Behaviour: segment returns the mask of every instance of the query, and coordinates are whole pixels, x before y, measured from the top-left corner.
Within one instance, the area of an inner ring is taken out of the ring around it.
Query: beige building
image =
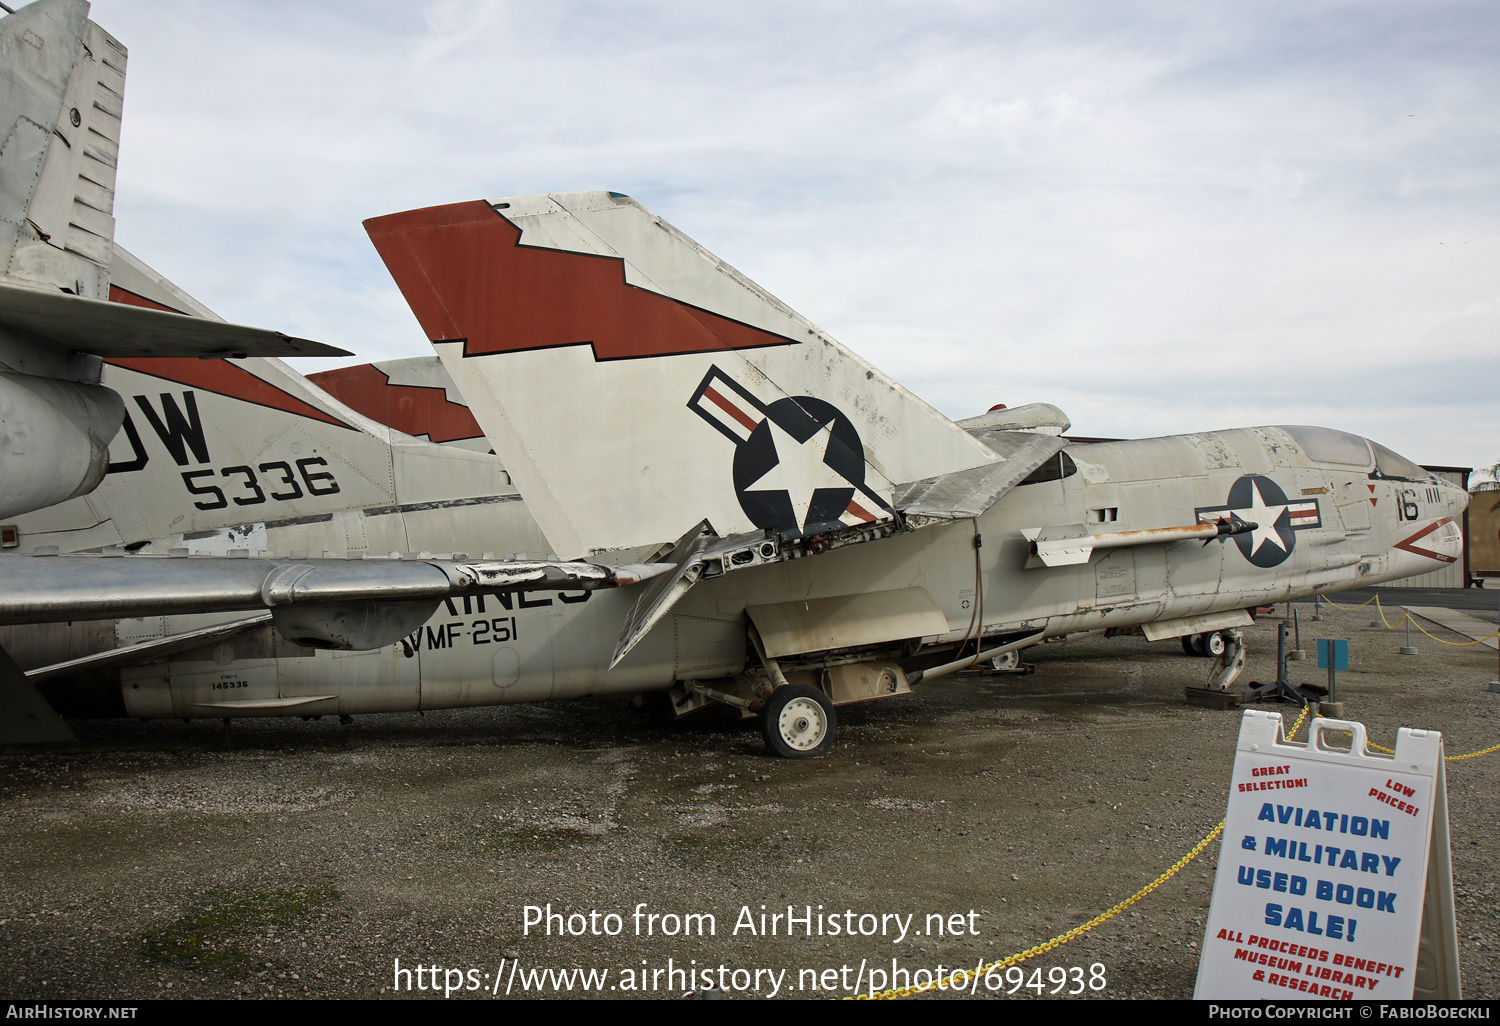
[[[1467,516],[1468,520],[1465,531],[1466,549],[1469,555],[1471,572],[1474,576],[1500,578],[1500,490],[1475,492]]]

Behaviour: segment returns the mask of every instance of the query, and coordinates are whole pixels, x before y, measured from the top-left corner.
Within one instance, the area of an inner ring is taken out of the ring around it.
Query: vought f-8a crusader
[[[375,219],[368,229],[497,455],[432,445],[379,428],[270,361],[231,361],[236,382],[187,377],[188,363],[112,365],[107,381],[126,398],[136,428],[115,446],[115,471],[91,497],[73,500],[71,545],[54,510],[19,524],[26,543],[75,548],[151,541],[137,555],[7,559],[6,619],[57,620],[60,602],[75,623],[11,636],[61,705],[140,717],[341,714],[496,704],[611,693],[667,692],[678,713],[721,702],[761,718],[770,747],[789,757],[822,755],[834,740],[837,705],[906,695],[918,682],[1076,631],[1138,627],[1154,640],[1216,632],[1226,639],[1216,683],[1226,688],[1244,660],[1238,631],[1256,605],[1420,573],[1457,558],[1464,494],[1382,446],[1326,427],[1261,427],[1101,444],[1068,444],[1063,414],[1042,404],[950,422],[628,197],[589,192],[467,204]],[[159,581],[164,597],[134,596],[136,618],[87,625],[111,580]],[[447,590],[410,599],[398,584],[341,574],[426,566]],[[368,618],[352,630],[337,604],[360,603]],[[536,578],[494,591],[507,566]],[[343,589],[329,602],[315,590],[323,577]],[[239,560],[190,556],[234,549]]]
[[[1258,427],[1100,444],[1069,443],[1062,412],[1040,404],[952,422],[627,196],[590,191],[470,202],[375,218],[366,228],[448,372],[404,387],[453,422],[424,441],[369,420],[273,359],[196,360],[189,324],[217,345],[281,338],[227,327],[123,250],[100,254],[90,289],[171,321],[180,354],[99,349],[117,435],[94,440],[103,483],[67,483],[60,506],[12,517],[0,535],[19,554],[0,556],[0,624],[5,624],[0,686],[14,739],[65,735],[35,689],[66,714],[164,717],[315,716],[489,705],[604,694],[664,692],[679,715],[718,702],[759,718],[769,747],[786,757],[817,757],[833,745],[838,705],[903,696],[922,681],[1079,631],[1140,629],[1148,638],[1223,638],[1213,684],[1226,689],[1244,664],[1240,632],[1254,606],[1427,572],[1458,557],[1464,493],[1369,440],[1324,427]],[[94,302],[60,335],[64,349],[104,322]],[[45,0],[0,23],[40,8],[88,9],[80,0]]]

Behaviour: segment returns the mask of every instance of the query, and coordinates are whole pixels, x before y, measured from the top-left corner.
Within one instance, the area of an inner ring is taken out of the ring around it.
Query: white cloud
[[[1057,401],[1083,434],[1142,435],[1251,423],[1320,421],[1372,435],[1426,462],[1487,464],[1497,459],[1492,400],[1472,381],[1495,370],[1500,314],[1493,287],[1500,267],[1500,71],[1493,59],[1500,28],[1483,3],[1287,3],[1213,7],[1176,3],[611,4],[578,2],[191,5],[149,0],[96,0],[93,16],[132,50],[118,206],[120,240],[227,316],[345,345],[369,359],[425,351],[425,344],[359,227],[362,218],[437,202],[556,189],[609,188],[633,194],[951,415],[968,415],[996,402]]]

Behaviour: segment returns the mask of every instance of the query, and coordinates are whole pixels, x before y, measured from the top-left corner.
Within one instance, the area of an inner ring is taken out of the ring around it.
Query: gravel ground
[[[0,750],[0,993],[18,999],[391,996],[394,963],[471,970],[457,996],[488,996],[495,972],[578,966],[622,970],[714,967],[789,971],[782,995],[802,971],[867,966],[976,965],[1049,939],[1133,893],[1184,854],[1222,818],[1239,714],[1184,705],[1182,686],[1202,682],[1207,662],[1182,655],[1177,643],[1091,637],[1033,650],[1034,676],[949,677],[911,697],[841,710],[840,744],[829,759],[793,763],[768,756],[754,726],[718,712],[655,728],[620,699],[334,721],[238,722],[226,741],[216,723],[94,721],[75,724],[82,743],[69,748]],[[1399,635],[1369,628],[1369,609],[1302,623],[1305,649],[1316,636],[1350,638],[1352,671],[1339,677],[1347,713],[1388,746],[1400,724],[1443,730],[1451,754],[1500,743],[1500,696],[1485,690],[1496,669],[1494,652],[1421,640],[1419,657],[1398,657]],[[1179,875],[1115,920],[1027,964],[1027,970],[1078,967],[1100,997],[1190,997],[1218,850],[1217,841]],[[1448,764],[1453,854],[1465,996],[1500,997],[1500,753]],[[762,906],[914,917],[913,931],[938,913],[957,934],[870,937],[733,934],[742,907],[758,917]],[[550,905],[555,913],[621,913],[620,936],[555,936],[523,929],[524,907]],[[635,936],[631,914],[641,902],[646,913],[713,913],[716,936]],[[1252,653],[1244,681],[1274,677],[1274,624],[1265,617],[1250,632]],[[1293,680],[1321,682],[1313,663],[1297,663]]]

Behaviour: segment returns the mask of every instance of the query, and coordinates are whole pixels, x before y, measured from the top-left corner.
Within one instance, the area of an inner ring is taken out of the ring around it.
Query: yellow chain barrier
[[[1325,596],[1319,596],[1320,600],[1337,610],[1346,611],[1355,611],[1368,605],[1372,602],[1378,600],[1378,594],[1357,606],[1347,607],[1341,606],[1333,602]]]
[[[1500,743],[1486,749],[1462,755],[1450,756],[1445,756],[1445,761],[1458,761],[1472,758],[1498,751],[1500,751]],[[1367,746],[1387,754],[1394,755],[1394,750],[1367,740]],[[1352,736],[1350,731],[1337,730],[1336,733]]]
[[[948,989],[966,989],[972,979],[1010,966],[1063,945],[1111,919],[1152,892],[1183,869],[1222,832],[1225,824],[1222,820],[1213,830],[1199,841],[1191,851],[1168,870],[1138,892],[1082,925],[1026,950],[1011,955],[975,970],[960,969],[945,977],[920,986],[909,986],[880,992],[874,995],[858,996],[853,1000],[887,1000],[911,996],[942,986]]]
[[[973,979],[1010,966],[1068,943],[1115,917],[1171,879],[1201,853],[1223,830],[1226,822],[1222,821],[1196,844],[1189,852],[1166,871],[1136,893],[1080,926],[1054,937],[1043,943],[972,970],[960,969],[944,977],[920,986],[910,986],[882,991],[872,995],[861,995],[845,1000],[888,1000],[908,997],[937,988],[965,990]],[[1290,730],[1285,733],[1285,740],[1292,741],[1307,716],[1310,706],[1304,706]],[[1447,761],[1468,759],[1500,750],[1500,744],[1490,748],[1465,755],[1445,757]],[[1395,751],[1368,741],[1369,747],[1391,754]]]
[[[1498,751],[1500,751],[1500,743],[1489,748],[1464,755],[1452,756],[1446,756],[1444,761],[1455,761],[1467,759]]]
[[[1409,622],[1430,639],[1451,647],[1466,647],[1482,643],[1500,637],[1500,631],[1481,639],[1458,643],[1444,640],[1433,635],[1418,622],[1409,611],[1403,611],[1403,617],[1395,625],[1391,625],[1386,617],[1377,593],[1360,606],[1346,608],[1337,606],[1325,598],[1323,600],[1336,608],[1348,611],[1359,609],[1373,601],[1386,628],[1392,630],[1398,629],[1404,623]],[[1500,744],[1483,750],[1456,756],[1445,756],[1445,761],[1456,761],[1473,758],[1500,750]],[[1394,750],[1367,740],[1367,746],[1385,753],[1395,755]],[[1349,734],[1348,730],[1337,732]]]
[[[1500,636],[1500,631],[1480,639],[1457,643],[1444,640],[1433,635],[1428,631],[1407,611],[1403,611],[1404,615],[1395,625],[1390,625],[1386,617],[1377,595],[1374,600],[1380,613],[1381,621],[1388,629],[1393,630],[1398,628],[1404,623],[1409,622],[1430,639],[1451,647],[1466,647],[1483,643]]]
[[[1171,879],[1201,853],[1223,830],[1226,823],[1222,820],[1183,857],[1165,872],[1131,896],[1085,923],[1038,945],[972,970],[959,969],[949,975],[920,986],[910,986],[882,991],[871,995],[856,996],[851,1000],[888,1000],[907,997],[937,988],[960,990],[968,987],[971,980],[1010,966],[1068,943],[1118,915]],[[1309,707],[1304,706],[1293,726],[1284,736],[1290,741],[1307,715]]]
[[[1335,608],[1344,611],[1354,611],[1374,602],[1380,617],[1381,622],[1387,629],[1395,630],[1401,627],[1403,623],[1409,622],[1430,639],[1439,643],[1452,647],[1467,647],[1484,643],[1500,636],[1500,630],[1493,634],[1480,639],[1458,643],[1444,640],[1432,634],[1426,629],[1408,612],[1404,611],[1403,617],[1394,625],[1390,624],[1377,594],[1359,606],[1351,607],[1338,606],[1325,598],[1323,600]]]

